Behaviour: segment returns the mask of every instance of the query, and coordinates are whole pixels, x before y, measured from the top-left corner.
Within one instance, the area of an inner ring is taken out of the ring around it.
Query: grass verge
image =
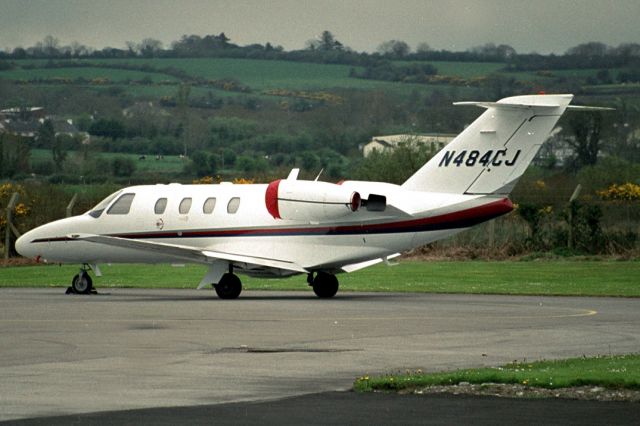
[[[458,370],[447,372],[424,374],[420,370],[403,374],[371,377],[363,376],[355,380],[353,389],[359,392],[412,390],[432,386],[447,386],[465,383],[474,384],[498,383],[503,384],[518,384],[531,387],[554,389],[583,386],[598,386],[610,389],[629,389],[640,390],[640,354],[604,356],[553,361],[525,362],[515,362],[498,367]]]
[[[444,293],[534,295],[607,296],[640,297],[640,261],[543,260],[539,261],[405,261],[394,267],[379,265],[349,274],[339,275],[341,291]],[[195,288],[207,271],[205,266],[189,265],[179,268],[168,265],[143,265],[116,264],[100,266],[104,277],[93,279],[96,287],[177,288]],[[75,265],[38,265],[36,266],[0,267],[0,287],[67,287],[79,268]],[[308,289],[304,275],[283,279],[256,279],[242,276],[243,287],[248,290],[303,290]]]

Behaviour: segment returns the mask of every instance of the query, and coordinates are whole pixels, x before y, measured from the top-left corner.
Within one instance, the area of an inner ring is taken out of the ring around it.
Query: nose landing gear
[[[78,274],[73,277],[71,285],[67,290],[67,294],[87,294],[96,293],[93,287],[93,283],[87,269],[83,267]]]

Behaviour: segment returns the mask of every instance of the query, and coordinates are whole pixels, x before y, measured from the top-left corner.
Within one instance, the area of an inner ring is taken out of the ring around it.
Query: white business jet
[[[214,185],[163,184],[127,187],[109,196],[85,214],[52,222],[27,232],[16,243],[16,250],[24,256],[48,262],[81,264],[82,268],[72,281],[72,291],[88,294],[92,288],[90,269],[99,277],[101,263],[198,263],[209,267],[198,288],[213,286],[221,299],[232,299],[240,296],[242,285],[235,272],[266,278],[305,274],[316,295],[322,298],[332,298],[338,291],[337,273],[355,271],[398,256],[400,252],[454,235],[472,226],[510,212],[513,208],[508,196],[566,109],[601,109],[593,107],[570,107],[573,95],[532,95],[506,98],[496,102],[460,102],[456,104],[481,106],[487,110],[402,185],[363,181],[345,181],[337,184],[297,179],[298,170],[294,168],[287,178],[266,184],[236,185],[225,183]]]

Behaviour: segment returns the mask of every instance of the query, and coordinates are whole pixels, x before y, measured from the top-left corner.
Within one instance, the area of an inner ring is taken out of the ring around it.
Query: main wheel
[[[92,279],[86,272],[82,272],[76,275],[75,275],[72,281],[71,287],[74,292],[80,294],[90,294],[92,287]]]
[[[322,272],[318,272],[312,283],[313,290],[316,295],[321,298],[330,298],[334,296],[337,292],[339,287],[339,283],[335,275],[327,273]]]
[[[237,298],[240,294],[242,290],[242,285],[240,280],[235,274],[227,273],[222,276],[219,283],[214,285],[215,290],[218,296],[222,299],[233,299]]]

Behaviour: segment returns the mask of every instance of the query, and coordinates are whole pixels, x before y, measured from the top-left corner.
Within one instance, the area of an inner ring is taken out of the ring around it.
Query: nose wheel
[[[93,286],[92,280],[90,276],[86,270],[81,270],[79,274],[77,274],[73,277],[70,289],[72,293],[81,294],[88,294],[92,292]]]

